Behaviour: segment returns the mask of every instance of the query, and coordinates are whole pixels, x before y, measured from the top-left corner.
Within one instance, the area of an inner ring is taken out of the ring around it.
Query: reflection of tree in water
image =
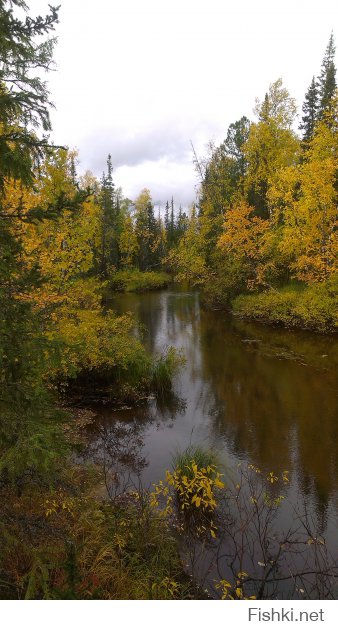
[[[331,347],[330,340],[319,338],[317,346],[313,335],[285,332],[254,325],[227,321],[218,314],[208,312],[201,315],[201,349],[205,380],[209,382],[211,394],[214,399],[211,414],[216,440],[220,433],[231,446],[237,455],[250,457],[259,467],[271,470],[280,470],[296,468],[302,493],[316,496],[316,509],[324,527],[328,501],[333,490],[337,490],[338,460],[337,420],[338,416],[338,385],[336,373],[318,369],[318,363]],[[311,362],[311,365],[301,365],[300,361],[304,363]]]
[[[144,435],[151,425],[172,427],[173,419],[179,414],[184,414],[186,402],[172,392],[168,392],[165,396],[151,401],[146,406],[135,409],[123,409],[119,411],[111,411],[105,407],[96,410],[98,419],[95,425],[91,426],[89,430],[89,439],[90,443],[83,454],[85,459],[99,465],[103,470],[107,491],[111,499],[115,498],[133,487],[138,487],[141,482],[142,472],[148,465],[148,461],[142,454],[144,446]]]

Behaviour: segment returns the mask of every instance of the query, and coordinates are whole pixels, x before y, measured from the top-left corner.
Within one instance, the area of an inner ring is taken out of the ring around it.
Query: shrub
[[[165,484],[162,480],[156,485],[152,497],[152,506],[159,506],[159,501],[164,500],[163,515],[168,516],[172,514],[176,514],[180,522],[183,531],[188,531],[199,537],[216,537],[217,528],[214,522],[214,516],[217,505],[217,490],[224,488],[224,484],[221,480],[221,474],[217,469],[214,457],[209,453],[198,447],[190,447],[182,453],[175,456],[174,461],[175,467],[173,472],[167,470]],[[195,454],[197,461],[193,458]]]

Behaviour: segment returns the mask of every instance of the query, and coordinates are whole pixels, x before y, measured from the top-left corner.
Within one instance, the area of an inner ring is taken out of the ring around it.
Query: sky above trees
[[[86,0],[65,0],[61,5],[56,54],[57,72],[47,78],[56,109],[52,112],[53,140],[79,149],[81,170],[90,169],[99,177],[105,167],[106,155],[111,152],[116,186],[122,186],[125,194],[133,199],[144,186],[152,191],[154,202],[164,204],[173,194],[177,202],[187,206],[194,199],[196,182],[190,141],[202,155],[209,140],[223,141],[228,125],[244,114],[252,120],[255,97],[262,99],[270,84],[280,77],[298,103],[300,115],[304,96],[313,75],[318,75],[320,66],[331,31],[338,34],[338,11],[335,0],[314,1],[228,0],[211,0],[207,3],[197,0],[98,0],[94,4]],[[31,4],[32,13],[45,13],[48,7],[46,0],[34,0]]]

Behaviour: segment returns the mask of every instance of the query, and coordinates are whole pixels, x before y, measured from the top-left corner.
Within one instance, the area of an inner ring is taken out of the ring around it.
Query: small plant
[[[174,459],[175,465],[173,472],[167,471],[165,483],[161,481],[155,487],[152,497],[152,506],[159,506],[159,500],[164,499],[165,504],[163,512],[165,516],[176,513],[181,524],[181,529],[189,528],[199,536],[209,535],[215,539],[217,528],[214,522],[214,515],[217,504],[217,490],[225,487],[221,479],[222,475],[217,469],[211,454],[195,447],[190,447]],[[192,455],[197,455],[195,459]]]

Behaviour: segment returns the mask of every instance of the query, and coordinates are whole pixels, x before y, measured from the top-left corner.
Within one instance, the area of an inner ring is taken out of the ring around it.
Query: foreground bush
[[[5,599],[183,599],[192,595],[190,582],[183,572],[176,541],[162,518],[150,506],[148,495],[142,491],[127,494],[114,504],[107,500],[98,500],[93,497],[93,486],[100,480],[95,472],[88,469],[74,468],[68,470],[55,488],[43,490],[33,486],[19,497],[13,495],[10,488],[1,487],[0,598]]]
[[[336,278],[329,281],[308,286],[296,285],[290,285],[278,290],[271,289],[262,293],[257,293],[249,295],[241,295],[232,300],[232,310],[234,315],[239,317],[258,320],[264,323],[271,323],[293,328],[307,329],[325,333],[336,332],[338,328],[338,282]]]
[[[133,270],[118,271],[114,273],[109,283],[111,288],[116,291],[127,292],[142,292],[166,288],[171,280],[170,275],[164,272],[160,272],[148,271],[142,272],[136,269],[131,269]]]

